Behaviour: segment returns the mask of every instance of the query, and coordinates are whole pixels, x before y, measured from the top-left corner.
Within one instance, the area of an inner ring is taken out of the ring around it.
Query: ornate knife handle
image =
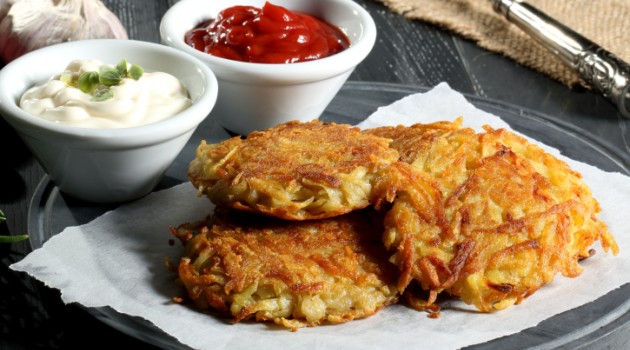
[[[630,119],[630,65],[591,41],[527,3],[519,0],[491,0],[494,10],[503,15],[511,22],[515,24],[545,47],[562,59],[565,63],[577,71],[586,82],[617,106],[622,116]]]

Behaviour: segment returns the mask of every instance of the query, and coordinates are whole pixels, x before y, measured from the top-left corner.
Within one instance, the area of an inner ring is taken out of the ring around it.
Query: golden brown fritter
[[[398,271],[396,267],[387,261],[388,255],[381,242],[382,220],[370,208],[329,219],[298,221],[286,221],[250,213],[219,209],[208,222],[183,225],[171,231],[186,243],[185,257],[179,263],[179,277],[195,304],[202,309],[215,309],[228,316],[232,316],[234,322],[249,319],[274,322],[293,330],[305,326],[316,326],[323,322],[338,323],[369,316],[380,309],[397,301],[398,293],[395,285]]]
[[[460,184],[466,179],[468,168],[478,161],[475,149],[479,144],[474,130],[469,128],[461,128],[462,118],[458,118],[455,122],[444,121],[427,124],[416,124],[408,127],[404,126],[385,127],[366,130],[367,133],[387,138],[392,140],[390,146],[399,152],[401,160],[412,165],[414,169],[423,171],[440,182],[443,194],[448,195]]]
[[[208,196],[214,203],[291,220],[317,219],[331,217],[366,207],[370,204],[371,187],[374,178],[380,170],[398,159],[398,153],[389,147],[389,140],[363,133],[357,128],[346,125],[314,121],[306,123],[289,122],[264,131],[251,133],[245,140],[237,137],[215,144],[201,143],[197,150],[195,159],[190,163],[188,175],[193,185]]]
[[[403,171],[389,175],[400,182],[392,207],[386,215],[384,241],[387,248],[395,252],[391,259],[402,271],[397,287],[402,291],[414,280],[429,294],[426,300],[414,299],[417,307],[429,307],[440,292],[445,291],[486,312],[507,307],[522,300],[553,279],[557,273],[574,278],[583,270],[578,261],[589,256],[591,245],[599,239],[605,251],[618,252],[618,248],[606,225],[596,217],[600,209],[589,188],[582,182],[580,174],[570,169],[568,165],[512,132],[487,128],[485,132],[477,134],[472,129],[461,129],[460,119],[454,123],[446,122],[408,127],[388,127],[373,129],[369,133],[393,139],[392,145],[415,170],[424,175],[409,175]],[[403,187],[411,176],[416,184],[408,189]]]

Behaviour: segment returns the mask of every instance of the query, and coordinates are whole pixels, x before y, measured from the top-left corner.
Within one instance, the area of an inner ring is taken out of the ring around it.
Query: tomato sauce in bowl
[[[283,7],[266,2],[262,8],[250,6],[234,6],[221,11],[216,18],[205,21],[186,33],[184,41],[195,49],[215,56],[238,61],[258,63],[292,63],[310,61],[330,56],[346,49],[350,44],[346,35],[338,28],[322,20],[304,13],[291,11]]]

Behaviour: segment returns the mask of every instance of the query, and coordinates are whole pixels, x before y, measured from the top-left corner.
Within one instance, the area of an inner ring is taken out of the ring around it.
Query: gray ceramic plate
[[[627,323],[630,319],[630,285],[626,285],[595,301],[551,318],[534,327],[513,335],[466,348],[471,350],[488,349],[591,349],[615,348],[615,344],[628,343],[628,335],[623,331],[628,329]],[[568,157],[596,166],[604,170],[630,174],[630,157],[599,139],[590,136],[588,132],[567,124],[560,123],[551,117],[496,101],[470,96],[466,96],[476,107],[501,117],[515,129],[523,133],[560,150]],[[29,211],[29,229],[32,247],[37,249],[49,238],[62,231],[65,227],[84,224],[113,207],[93,206],[73,199],[61,194],[54,185],[45,177],[40,184],[32,200]],[[375,83],[371,84],[350,82],[345,85],[321,118],[325,121],[356,124],[380,107],[391,103],[411,93],[428,91],[423,87]],[[108,308],[88,308],[89,313],[112,327],[148,343],[167,349],[183,349],[187,348],[146,321],[120,314]],[[160,187],[165,188],[186,181],[186,168],[197,145],[195,141],[202,138],[210,142],[216,142],[231,136],[210,118],[201,125],[179,157],[167,171]]]

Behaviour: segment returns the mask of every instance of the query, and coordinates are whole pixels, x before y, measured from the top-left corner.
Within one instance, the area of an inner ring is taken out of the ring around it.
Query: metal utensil
[[[616,105],[622,116],[630,119],[630,65],[578,33],[524,1],[514,0],[490,0],[495,11],[503,15],[511,22],[515,24],[574,69],[580,74],[582,78],[611,102]]]

